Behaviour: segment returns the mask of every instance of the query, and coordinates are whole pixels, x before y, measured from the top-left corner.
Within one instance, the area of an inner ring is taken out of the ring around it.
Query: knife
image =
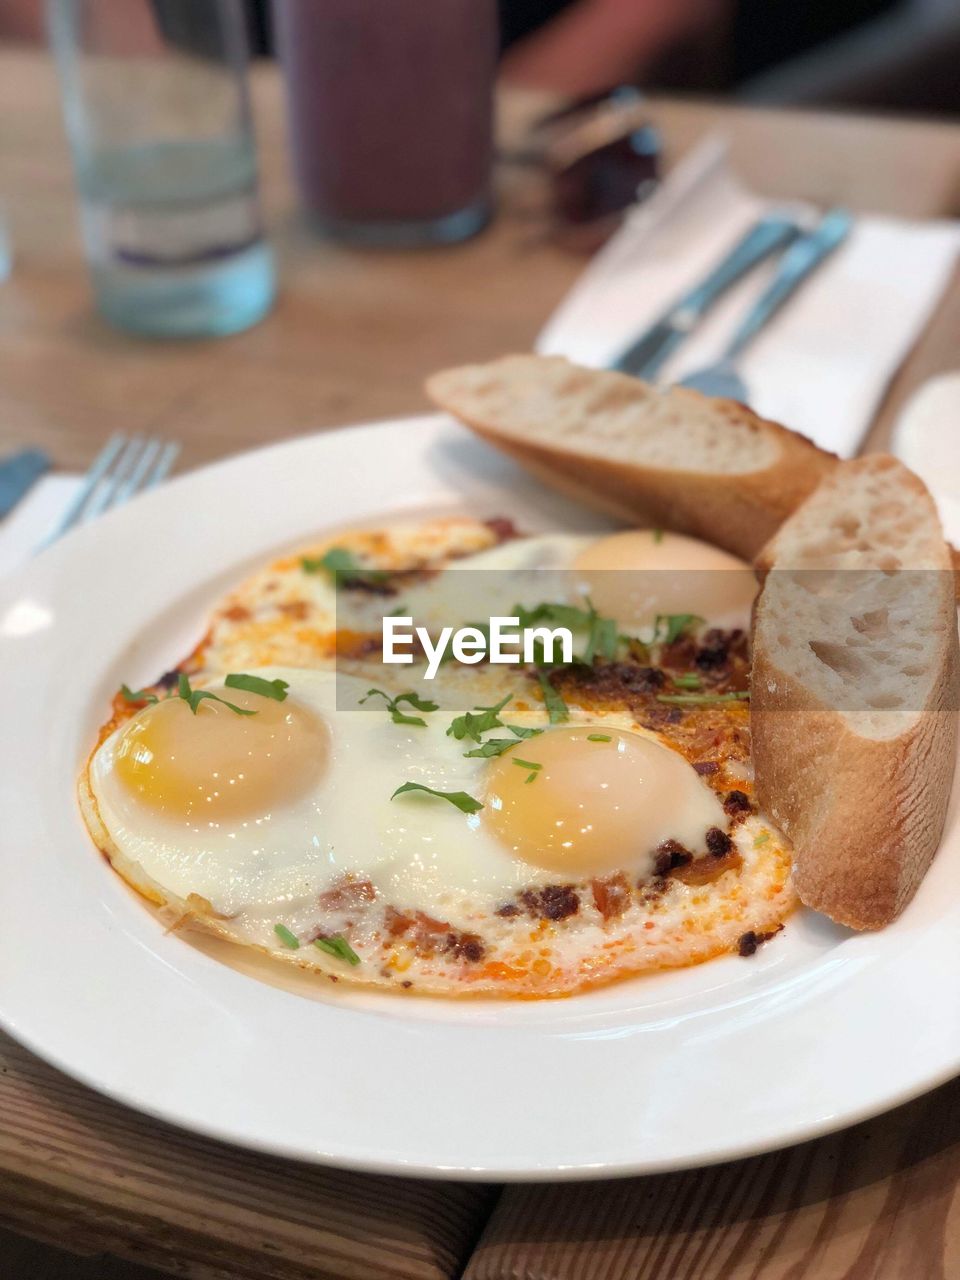
[[[626,349],[611,366],[614,370],[649,379],[653,378],[675,349],[683,342],[722,295],[757,265],[775,253],[782,251],[798,236],[800,229],[793,220],[780,216],[769,216],[758,221],[696,286],[678,300],[657,322]]]
[[[40,450],[28,449],[18,453],[0,463],[0,518],[6,516],[26,494],[38,478],[50,468],[50,458]]]

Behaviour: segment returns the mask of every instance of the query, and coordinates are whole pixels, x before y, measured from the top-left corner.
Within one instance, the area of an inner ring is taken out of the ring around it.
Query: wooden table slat
[[[481,1185],[417,1181],[318,1168],[243,1151],[164,1125],[104,1099],[45,1065],[4,1036],[0,1038],[0,1220],[80,1252],[106,1251],[190,1277],[282,1280],[294,1273],[305,1280],[445,1280],[460,1270],[490,1208],[495,1192]]]

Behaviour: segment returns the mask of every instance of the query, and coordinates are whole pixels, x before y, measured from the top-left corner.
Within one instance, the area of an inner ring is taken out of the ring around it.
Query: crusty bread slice
[[[764,584],[754,614],[751,721],[758,802],[794,844],[796,886],[802,902],[855,929],[877,929],[894,919],[912,897],[939,846],[956,758],[960,663],[951,553],[944,541],[934,504],[922,482],[891,456],[873,455],[839,464],[782,528],[757,561]]]
[[[709,398],[681,387],[661,390],[627,375],[579,367],[560,357],[514,355],[486,364],[440,371],[426,381],[429,398],[555,488],[631,523],[644,523],[700,537],[750,560],[789,515],[814,489],[838,461],[800,435],[761,418],[737,402]]]

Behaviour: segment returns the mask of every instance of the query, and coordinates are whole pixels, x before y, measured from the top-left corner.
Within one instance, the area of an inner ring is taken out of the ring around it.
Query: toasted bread
[[[636,524],[643,523],[697,536],[750,560],[836,463],[837,459],[803,437],[756,415],[740,403],[705,397],[694,391],[676,387],[662,390],[623,374],[579,367],[562,358],[516,354],[488,364],[455,368],[434,374],[425,384],[429,398],[550,485],[592,506]]]
[[[873,455],[837,465],[757,558],[763,588],[755,608],[751,716],[758,801],[793,843],[795,884],[802,902],[855,929],[877,929],[894,919],[913,896],[938,847],[947,809],[956,754],[960,661],[951,558],[932,499],[921,481],[891,456]]]

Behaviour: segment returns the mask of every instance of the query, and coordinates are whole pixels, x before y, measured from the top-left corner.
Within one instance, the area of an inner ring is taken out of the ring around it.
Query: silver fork
[[[43,547],[51,544],[72,528],[89,522],[107,510],[121,505],[139,492],[155,487],[170,473],[181,447],[179,443],[148,437],[127,437],[121,433],[114,433],[97,456],[87,472],[80,490],[55,528],[42,543]]]

